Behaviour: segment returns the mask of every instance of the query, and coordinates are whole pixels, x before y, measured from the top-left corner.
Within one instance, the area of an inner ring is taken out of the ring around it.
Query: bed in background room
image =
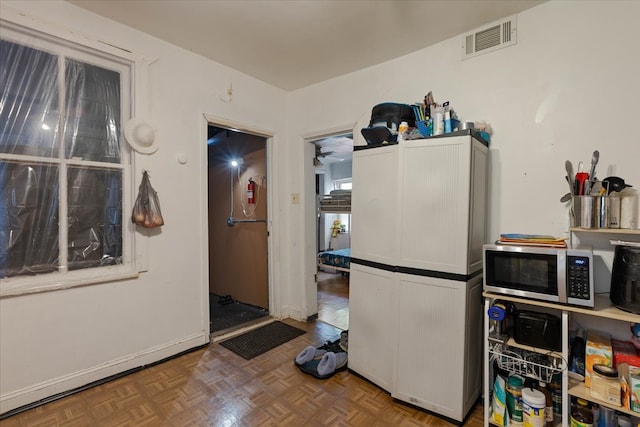
[[[318,257],[318,268],[332,270],[336,272],[349,273],[350,261],[350,233],[338,230],[333,233],[331,237],[328,250],[319,252]],[[329,213],[338,214],[350,214],[351,210],[351,190],[333,190],[328,194],[318,196],[318,209],[320,214],[325,214]]]
[[[322,268],[333,269],[337,271],[344,272],[348,273],[350,265],[350,248],[342,248],[344,249],[339,249],[320,252],[318,255],[318,267]]]

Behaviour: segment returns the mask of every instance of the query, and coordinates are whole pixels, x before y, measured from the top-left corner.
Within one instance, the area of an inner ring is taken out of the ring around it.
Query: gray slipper
[[[322,349],[317,349],[312,346],[308,346],[297,355],[294,362],[298,367],[306,363],[315,359],[318,359],[326,354],[326,350]]]
[[[320,379],[325,379],[331,377],[337,372],[347,367],[347,352],[341,352],[335,353],[333,352],[328,352],[320,359],[315,359],[301,365],[300,368],[302,371]]]

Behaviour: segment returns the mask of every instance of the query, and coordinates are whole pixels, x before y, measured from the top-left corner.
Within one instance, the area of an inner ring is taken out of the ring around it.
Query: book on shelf
[[[567,247],[566,238],[558,238],[554,236],[546,235],[511,233],[508,234],[501,234],[499,239],[496,242],[496,244],[511,245],[534,246],[565,248]]]

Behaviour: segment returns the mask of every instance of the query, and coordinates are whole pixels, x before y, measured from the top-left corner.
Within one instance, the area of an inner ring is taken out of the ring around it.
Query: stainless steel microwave
[[[591,249],[574,249],[528,246],[496,245],[483,245],[483,290],[491,292],[564,304],[590,307],[594,307],[593,260],[593,254]]]

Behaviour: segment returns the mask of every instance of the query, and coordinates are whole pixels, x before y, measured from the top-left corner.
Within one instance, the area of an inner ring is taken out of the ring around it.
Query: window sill
[[[135,279],[139,277],[139,272],[123,272],[121,273],[111,274],[99,277],[71,279],[64,280],[58,283],[37,284],[33,284],[26,286],[20,285],[7,289],[0,289],[0,299],[54,291],[64,290],[68,289],[124,280]]]

